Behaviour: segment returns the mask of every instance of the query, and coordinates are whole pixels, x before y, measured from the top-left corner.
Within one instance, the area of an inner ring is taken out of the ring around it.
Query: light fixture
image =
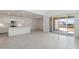
[[[2,23],[0,23],[0,27],[4,27],[4,24]]]
[[[22,26],[22,24],[18,24],[18,26]]]

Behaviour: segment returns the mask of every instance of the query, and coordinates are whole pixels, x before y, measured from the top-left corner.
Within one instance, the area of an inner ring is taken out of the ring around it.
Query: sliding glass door
[[[55,24],[54,25],[55,31],[57,31],[61,34],[68,34],[73,35],[74,34],[75,26],[74,28],[75,22],[75,18],[65,18],[61,19],[55,19]]]

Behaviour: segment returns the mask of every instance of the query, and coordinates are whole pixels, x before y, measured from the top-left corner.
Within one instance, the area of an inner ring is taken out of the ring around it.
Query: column
[[[79,16],[76,16],[75,25],[75,37],[78,38],[79,38]]]
[[[49,32],[49,17],[45,16],[43,18],[43,32]]]

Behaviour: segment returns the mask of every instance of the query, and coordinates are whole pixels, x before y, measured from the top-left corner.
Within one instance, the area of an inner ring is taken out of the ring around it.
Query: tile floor
[[[20,35],[18,36],[9,37],[5,34],[0,34],[0,48],[3,49],[74,49],[79,48],[79,39],[75,39],[73,36],[59,35],[54,33],[50,33],[36,32],[32,32],[32,33]]]

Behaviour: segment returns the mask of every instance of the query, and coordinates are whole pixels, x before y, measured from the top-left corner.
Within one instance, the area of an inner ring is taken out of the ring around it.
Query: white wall
[[[43,19],[38,19],[38,29],[43,30]]]
[[[43,22],[42,24],[43,20],[41,19],[34,19],[26,17],[21,17],[11,16],[7,16],[3,15],[5,16],[0,16],[0,23],[2,23],[7,27],[11,26],[10,25],[10,23],[12,20],[17,21],[18,24],[22,24],[22,26],[30,27],[30,28],[34,30],[37,29],[43,29]],[[7,30],[7,29],[6,28],[6,30]],[[1,29],[1,31],[2,31],[2,30]]]
[[[18,24],[22,24],[22,26],[31,26],[30,23],[31,19],[29,18],[18,17],[8,16],[0,16],[0,22],[6,25],[10,25],[10,23],[12,20],[17,21]]]
[[[32,22],[32,30],[43,30],[43,19],[33,19]]]

